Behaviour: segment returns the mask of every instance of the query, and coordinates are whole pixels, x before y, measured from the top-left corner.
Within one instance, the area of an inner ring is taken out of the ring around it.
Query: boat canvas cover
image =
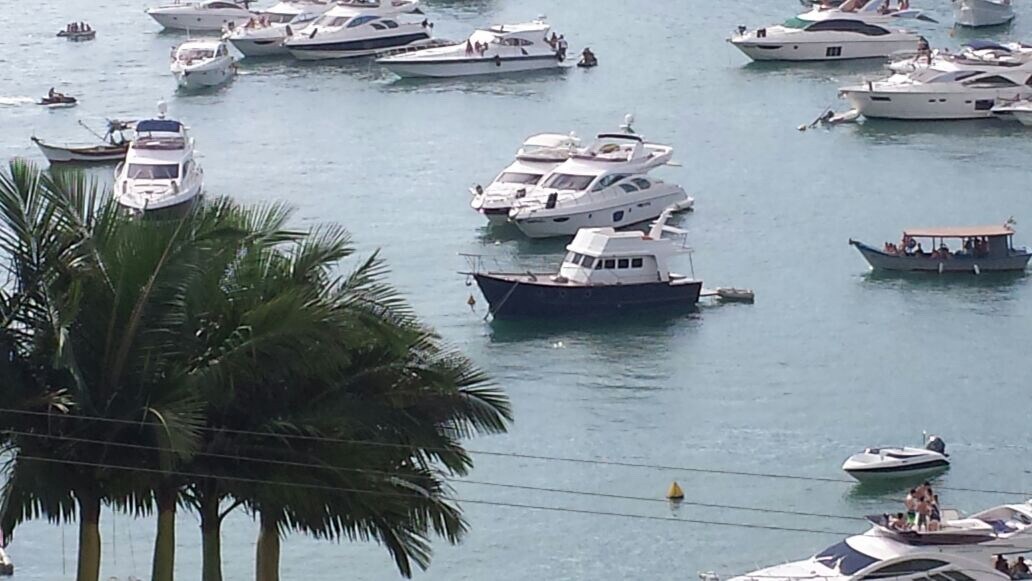
[[[985,40],[971,40],[963,45],[975,50],[981,50],[988,49],[999,50],[1009,52],[1013,52],[1009,48],[993,41]]]
[[[162,132],[179,133],[182,127],[180,122],[173,120],[153,119],[151,120],[143,120],[138,122],[136,127],[137,133],[152,132]]]
[[[929,238],[933,237],[950,238],[987,237],[1009,236],[1015,233],[1010,227],[1003,225],[992,225],[990,226],[950,227],[926,228],[920,228],[908,229],[904,231],[904,235],[916,238]]]

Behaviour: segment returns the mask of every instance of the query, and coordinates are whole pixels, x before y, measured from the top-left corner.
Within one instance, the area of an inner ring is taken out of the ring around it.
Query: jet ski
[[[58,107],[71,107],[77,105],[77,100],[73,97],[67,96],[56,92],[55,94],[46,96],[40,99],[39,104],[53,108]]]
[[[944,441],[939,437],[934,435],[926,438],[925,447],[889,447],[869,448],[858,454],[851,456],[844,462],[842,469],[851,476],[859,481],[925,475],[944,470],[949,467],[949,460]]]

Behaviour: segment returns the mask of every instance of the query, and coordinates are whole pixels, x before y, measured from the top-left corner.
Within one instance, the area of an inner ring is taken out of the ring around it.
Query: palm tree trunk
[[[221,556],[221,523],[222,519],[219,513],[219,498],[217,494],[204,494],[199,497],[202,535],[202,581],[222,581]]]
[[[158,487],[157,496],[158,512],[157,535],[155,541],[151,580],[156,581],[172,581],[174,573],[176,504],[179,492],[175,486],[167,483],[163,483]]]
[[[77,575],[76,581],[98,581],[100,565],[101,547],[99,527],[100,509],[100,498],[90,494],[78,494],[80,527],[79,535]]]
[[[277,523],[268,510],[263,510],[260,517],[261,525],[256,551],[256,581],[279,581],[280,541]]]

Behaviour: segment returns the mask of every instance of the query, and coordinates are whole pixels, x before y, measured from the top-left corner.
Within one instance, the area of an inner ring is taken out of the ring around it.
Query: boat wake
[[[36,103],[36,99],[31,97],[17,96],[0,96],[0,106],[13,106],[30,105]]]

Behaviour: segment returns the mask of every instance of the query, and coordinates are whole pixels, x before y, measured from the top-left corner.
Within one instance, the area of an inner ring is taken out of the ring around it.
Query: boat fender
[[[494,60],[495,65],[501,68],[502,62],[500,55],[495,55]]]
[[[316,34],[317,34],[318,30],[317,28],[313,28],[312,32],[310,33],[309,38],[311,39],[315,38]]]
[[[287,36],[293,36],[293,31],[290,25],[288,25],[290,24],[286,25],[285,30]]]
[[[685,496],[683,490],[676,481],[673,481],[667,491],[667,499],[673,501],[678,501],[683,500]]]
[[[944,263],[940,262],[938,266],[938,274],[943,274],[944,270]]]
[[[974,274],[979,275],[980,275],[980,268],[976,263],[973,268]]]
[[[761,28],[757,30],[756,35],[757,38],[766,38],[767,34],[767,32],[765,28]]]
[[[521,188],[516,191],[515,196],[516,199],[520,199],[524,198],[527,194],[527,192],[526,188]]]
[[[546,206],[545,204],[546,209],[553,209],[556,207],[558,195],[558,192],[553,192],[548,195],[546,202]]]

